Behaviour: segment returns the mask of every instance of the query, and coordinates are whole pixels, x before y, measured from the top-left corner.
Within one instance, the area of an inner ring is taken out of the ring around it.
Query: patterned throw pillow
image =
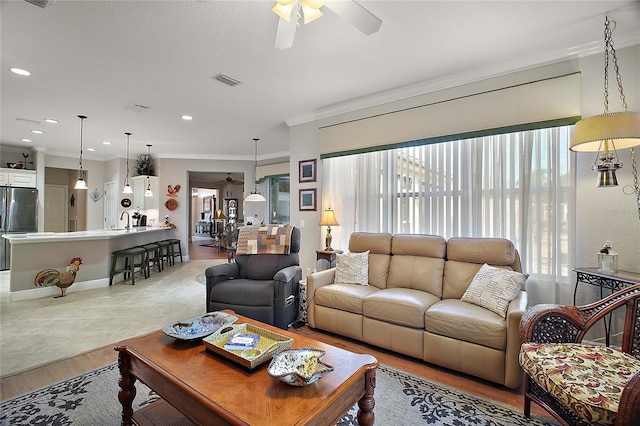
[[[336,262],[335,283],[368,285],[368,261],[369,251],[359,253],[355,253],[337,254]]]
[[[494,267],[484,264],[476,274],[461,299],[463,301],[477,305],[492,311],[505,318],[509,303],[512,300],[517,296],[527,277],[520,272]]]

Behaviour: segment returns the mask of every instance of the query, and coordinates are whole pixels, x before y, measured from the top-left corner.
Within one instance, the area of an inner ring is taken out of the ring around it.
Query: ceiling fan
[[[216,186],[220,185],[224,185],[228,184],[235,185],[242,185],[245,183],[242,181],[236,180],[231,177],[231,173],[227,173],[227,175],[226,179],[221,181],[215,182],[212,184]]]
[[[339,16],[346,20],[366,35],[370,35],[378,31],[383,21],[354,0],[336,0],[332,1],[318,0],[276,0],[276,4],[272,10],[282,19],[279,19],[275,40],[274,47],[280,49],[287,49],[292,47],[296,30],[300,25],[300,20],[303,16],[305,25],[323,15],[320,8],[325,7],[331,10]]]

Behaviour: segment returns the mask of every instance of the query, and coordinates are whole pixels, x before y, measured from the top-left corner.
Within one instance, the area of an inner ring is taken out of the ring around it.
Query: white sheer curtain
[[[355,231],[436,234],[448,238],[455,236],[502,237],[512,240],[522,256],[524,271],[531,275],[527,285],[532,303],[556,303],[556,285],[570,285],[569,253],[573,250],[573,237],[568,223],[575,197],[569,150],[572,125],[433,144],[415,146],[327,159],[323,160],[323,205],[335,208],[341,226],[333,229],[335,247],[347,248],[350,233]]]

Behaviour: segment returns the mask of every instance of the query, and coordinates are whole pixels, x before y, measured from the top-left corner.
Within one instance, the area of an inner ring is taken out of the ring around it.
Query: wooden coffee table
[[[357,401],[359,407],[358,418],[359,425],[374,425],[374,399],[375,377],[378,361],[371,355],[353,353],[303,336],[276,328],[233,313],[239,318],[236,324],[249,323],[294,338],[293,347],[310,347],[326,351],[322,361],[333,366],[335,370],[313,384],[302,387],[291,386],[266,374],[268,362],[251,372],[230,360],[207,351],[203,343],[178,341],[159,331],[120,342],[114,349],[118,351],[120,374],[118,398],[122,405],[122,425],[154,424],[154,419],[162,420],[162,424],[233,425],[335,425]],[[136,393],[135,380],[141,381],[156,392],[162,399],[133,413],[132,404]]]

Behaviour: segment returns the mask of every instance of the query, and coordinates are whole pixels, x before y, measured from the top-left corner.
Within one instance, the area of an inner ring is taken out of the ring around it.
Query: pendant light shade
[[[254,186],[254,192],[252,192],[245,198],[245,202],[266,202],[266,198],[257,190],[257,186]],[[257,142],[259,141],[258,137],[253,139],[255,145],[254,156],[255,160],[254,173],[254,180],[257,181]]]
[[[126,138],[127,136],[126,155],[126,169],[125,182],[124,187],[122,193],[125,194],[132,194],[133,192],[128,180],[129,176],[129,159],[130,139],[131,133],[129,132],[125,132]]]
[[[87,117],[83,115],[77,115],[81,120],[80,144],[80,148],[79,167],[80,165],[79,173],[79,177],[73,189],[80,190],[87,190],[87,185],[84,179],[83,160],[83,127],[84,121]]]
[[[150,174],[151,167],[150,164],[147,170],[148,171],[147,178],[147,186],[146,190],[144,194],[145,197],[152,197],[153,193],[151,189]],[[148,144],[147,143],[148,151],[148,159],[149,163],[151,162],[150,149],[152,145]]]

